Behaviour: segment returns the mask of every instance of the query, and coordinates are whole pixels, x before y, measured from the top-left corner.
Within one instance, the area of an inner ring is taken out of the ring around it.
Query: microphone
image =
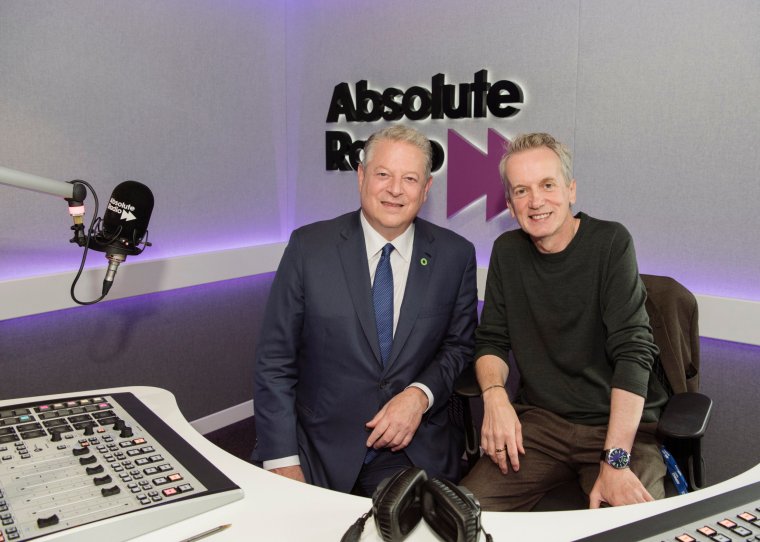
[[[109,263],[103,283],[102,296],[106,295],[112,286],[118,268],[128,255],[138,255],[152,243],[147,242],[148,226],[154,204],[154,198],[150,189],[142,183],[130,180],[117,185],[112,193],[99,228],[91,239],[89,248],[105,253]]]

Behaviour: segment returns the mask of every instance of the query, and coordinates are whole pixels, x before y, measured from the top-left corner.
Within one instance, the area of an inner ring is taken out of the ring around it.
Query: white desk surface
[[[230,528],[207,538],[208,542],[256,541],[294,541],[337,542],[352,523],[371,508],[371,500],[303,484],[269,473],[231,455],[212,444],[195,430],[182,415],[172,394],[165,390],[152,387],[124,387],[0,401],[0,407],[12,404],[84,395],[104,395],[121,392],[130,392],[134,394],[232,480],[243,489],[246,498],[195,517],[136,538],[135,542],[176,542],[224,524],[231,524]],[[615,508],[561,512],[535,512],[513,513],[483,512],[482,525],[497,540],[533,540],[571,541],[629,523],[759,481],[760,469],[759,465],[729,480],[690,494],[649,503]],[[422,520],[406,540],[411,542],[439,540]],[[361,541],[381,541],[371,518],[366,524]],[[55,534],[40,540],[53,542],[59,536]]]

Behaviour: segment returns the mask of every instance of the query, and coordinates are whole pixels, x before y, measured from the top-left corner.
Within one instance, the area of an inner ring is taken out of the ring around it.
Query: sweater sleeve
[[[501,358],[506,364],[511,346],[507,319],[507,310],[504,295],[503,278],[499,263],[499,245],[498,240],[493,247],[487,277],[483,308],[480,323],[476,331],[476,339],[475,360],[484,355],[494,355]]]
[[[633,240],[624,226],[620,225],[611,245],[601,299],[603,320],[607,331],[606,348],[607,353],[614,366],[611,387],[622,389],[646,398],[651,368],[658,351],[654,342],[648,316],[645,309],[646,290],[639,276]]]

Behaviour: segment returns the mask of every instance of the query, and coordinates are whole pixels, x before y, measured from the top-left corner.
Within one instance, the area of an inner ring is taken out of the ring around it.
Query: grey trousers
[[[510,469],[505,476],[487,455],[482,457],[460,484],[471,490],[480,502],[484,511],[530,511],[547,492],[573,479],[577,479],[587,496],[592,489],[600,470],[600,454],[604,447],[607,426],[590,426],[572,423],[548,411],[539,408],[515,405],[522,426],[523,442],[526,454],[520,456],[520,469],[517,473]],[[665,498],[664,481],[666,470],[654,433],[654,424],[648,424],[638,430],[631,453],[631,469],[655,499]]]

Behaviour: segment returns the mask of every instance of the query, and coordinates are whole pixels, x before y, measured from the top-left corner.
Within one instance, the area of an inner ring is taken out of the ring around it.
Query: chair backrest
[[[667,381],[673,393],[696,392],[699,388],[699,373],[700,361],[698,315],[698,307],[696,299],[690,291],[674,279],[668,277],[642,274],[641,278],[647,290],[646,310],[649,316],[655,342],[660,350],[660,362]]]

